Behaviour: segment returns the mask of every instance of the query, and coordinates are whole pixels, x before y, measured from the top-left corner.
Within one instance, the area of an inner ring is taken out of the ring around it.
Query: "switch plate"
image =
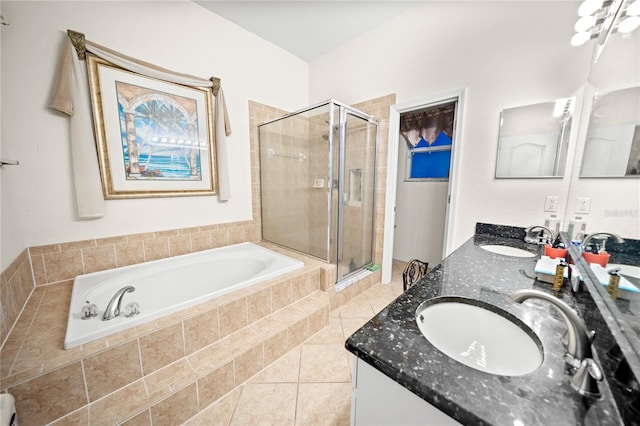
[[[590,204],[591,200],[592,199],[588,198],[577,197],[576,202],[575,213],[584,214],[588,214],[590,211]]]
[[[557,212],[559,201],[559,197],[555,196],[547,196],[545,200],[545,204],[544,209],[545,212]]]

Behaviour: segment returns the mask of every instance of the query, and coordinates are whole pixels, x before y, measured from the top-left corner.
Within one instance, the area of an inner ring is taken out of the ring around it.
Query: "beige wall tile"
[[[51,424],[53,426],[84,426],[89,424],[88,415],[88,407],[85,406],[81,409],[76,411],[71,414],[60,419],[56,421]],[[20,418],[17,419],[20,420]]]
[[[224,246],[229,245],[227,235],[227,229],[216,229],[210,231],[211,248],[215,248]]]
[[[45,254],[44,259],[46,278],[46,282],[50,283],[73,278],[78,275],[82,275],[84,272],[82,261],[81,250],[77,249],[55,253]]]
[[[271,313],[271,289],[268,287],[248,296],[247,295],[248,316],[248,323],[250,324],[265,317]]]
[[[274,312],[292,303],[292,280],[287,280],[280,283],[275,284],[271,287],[272,295],[272,311]]]
[[[211,248],[211,241],[210,232],[199,232],[191,234],[191,243],[192,251],[195,252],[200,251],[207,250]]]
[[[142,377],[141,365],[138,345],[138,341],[136,340],[104,351],[83,360],[86,382],[90,401],[94,401]]]
[[[151,414],[152,424],[157,425],[176,425],[181,424],[198,413],[198,399],[195,383],[177,392],[151,408]]]
[[[89,420],[90,424],[109,425],[117,424],[137,414],[142,411],[153,401],[148,395],[142,380],[141,379],[89,405]]]
[[[229,362],[221,366],[209,374],[201,378],[197,381],[200,409],[204,408],[213,403],[235,387],[233,362]]]
[[[182,234],[178,235],[169,237],[169,255],[174,256],[191,253],[191,240],[189,234]]]
[[[116,259],[115,248],[112,244],[107,246],[103,246],[87,248],[82,249],[82,255],[85,273],[89,273],[114,268],[116,267]]]
[[[290,349],[300,344],[308,337],[307,320],[306,318],[298,321],[294,324],[288,327],[288,345],[289,349]]]
[[[225,337],[247,325],[247,307],[246,298],[241,298],[241,299],[219,306],[218,310],[219,314],[220,338]]]
[[[42,255],[31,256],[31,262],[33,270],[34,278],[36,285],[46,284],[46,274],[44,260],[44,256]]]
[[[220,336],[218,324],[218,313],[217,308],[197,316],[190,318],[184,320],[185,345],[186,353],[190,354],[218,340]]]
[[[151,426],[151,415],[150,410],[145,410],[132,418],[121,424],[121,426]]]
[[[235,366],[236,383],[243,383],[262,369],[264,365],[263,345],[259,344],[238,357],[234,360]]]
[[[34,256],[41,255],[49,253],[58,252],[60,251],[60,244],[51,244],[53,245],[49,245],[30,247],[29,250],[30,256]]]
[[[288,341],[288,330],[287,328],[264,341],[264,361],[265,365],[269,365],[277,359],[286,353],[289,348]]]
[[[116,257],[116,262],[118,267],[141,263],[145,261],[144,252],[144,244],[143,240],[135,240],[121,243],[115,245]]]
[[[184,347],[182,327],[182,322],[139,338],[141,354],[142,358],[143,374],[146,375],[165,366],[170,363],[175,361],[184,356]]]
[[[20,424],[29,425],[44,424],[52,421],[87,404],[86,394],[80,361],[41,376],[7,390],[16,398],[16,409],[20,416]]]
[[[156,239],[150,239],[144,240],[144,245],[145,261],[154,260],[169,257],[169,242],[168,238],[158,238]]]

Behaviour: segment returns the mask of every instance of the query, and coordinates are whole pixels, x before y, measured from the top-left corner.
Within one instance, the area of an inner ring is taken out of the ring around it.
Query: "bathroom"
[[[80,251],[100,263],[96,270],[114,263],[119,254],[106,256],[101,246],[87,247],[85,242],[98,240],[119,247],[133,260],[167,257],[187,251],[184,229],[195,235],[206,231],[209,244],[223,245],[256,240],[259,232],[254,186],[256,171],[252,166],[256,124],[332,97],[373,114],[380,123],[379,181],[385,182],[386,156],[382,143],[388,134],[388,106],[465,88],[466,92],[459,174],[453,201],[456,207],[449,246],[453,250],[473,235],[476,222],[525,226],[543,222],[547,215],[543,210],[545,196],[559,196],[559,212],[573,212],[576,197],[591,197],[591,211],[586,219],[589,231],[606,230],[639,240],[637,201],[624,195],[637,188],[637,180],[625,180],[614,187],[608,179],[577,180],[579,165],[568,163],[566,176],[558,179],[494,179],[499,113],[504,108],[536,103],[573,95],[588,79],[593,45],[569,46],[576,17],[577,2],[431,2],[420,4],[309,63],[189,1],[165,2],[0,2],[6,25],[2,25],[2,159],[20,161],[18,166],[3,166],[0,175],[2,203],[1,254],[4,293],[5,278],[30,247],[36,285],[44,285],[83,268],[77,262]],[[215,196],[108,200],[104,217],[93,220],[77,219],[68,136],[68,120],[47,108],[58,57],[67,28],[83,32],[88,39],[143,60],[183,73],[221,77],[233,132],[226,140],[229,159],[230,200],[221,202]],[[637,85],[637,69],[612,66],[597,86],[604,90]],[[377,208],[376,263],[382,263],[384,201]],[[53,270],[43,266],[51,248],[60,244],[68,244]],[[195,249],[198,236],[191,236],[189,250]],[[8,331],[3,318],[3,341]],[[632,40],[638,53],[637,32]],[[377,194],[384,199],[384,185]]]

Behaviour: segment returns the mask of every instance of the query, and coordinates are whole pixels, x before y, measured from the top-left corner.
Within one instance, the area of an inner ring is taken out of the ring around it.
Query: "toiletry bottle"
[[[608,292],[613,300],[617,300],[619,285],[620,277],[619,273],[617,269],[611,269],[613,270],[609,271],[609,275]]]
[[[556,270],[553,285],[553,291],[555,292],[559,292],[562,288],[564,281],[564,271],[566,266],[566,262],[562,259],[561,258],[558,264],[557,263]]]

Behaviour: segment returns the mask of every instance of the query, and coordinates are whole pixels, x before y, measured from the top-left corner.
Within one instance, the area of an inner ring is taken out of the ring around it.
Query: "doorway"
[[[458,173],[461,142],[462,114],[464,109],[464,90],[457,90],[409,103],[393,105],[390,111],[386,198],[384,233],[382,282],[387,283],[391,281],[392,259],[407,260],[418,258],[435,266],[452,251],[451,245],[455,210],[456,186]],[[429,162],[438,155],[447,158],[449,167],[445,174],[441,161],[426,173],[422,167],[430,154]],[[438,131],[423,131],[422,136],[411,129],[424,127],[406,123],[423,118],[426,130],[435,127]],[[444,130],[447,126],[446,119],[448,110],[453,110],[450,131]],[[442,142],[441,129],[449,138],[452,143]],[[441,122],[433,118],[443,111]],[[433,143],[440,136],[439,143]]]

